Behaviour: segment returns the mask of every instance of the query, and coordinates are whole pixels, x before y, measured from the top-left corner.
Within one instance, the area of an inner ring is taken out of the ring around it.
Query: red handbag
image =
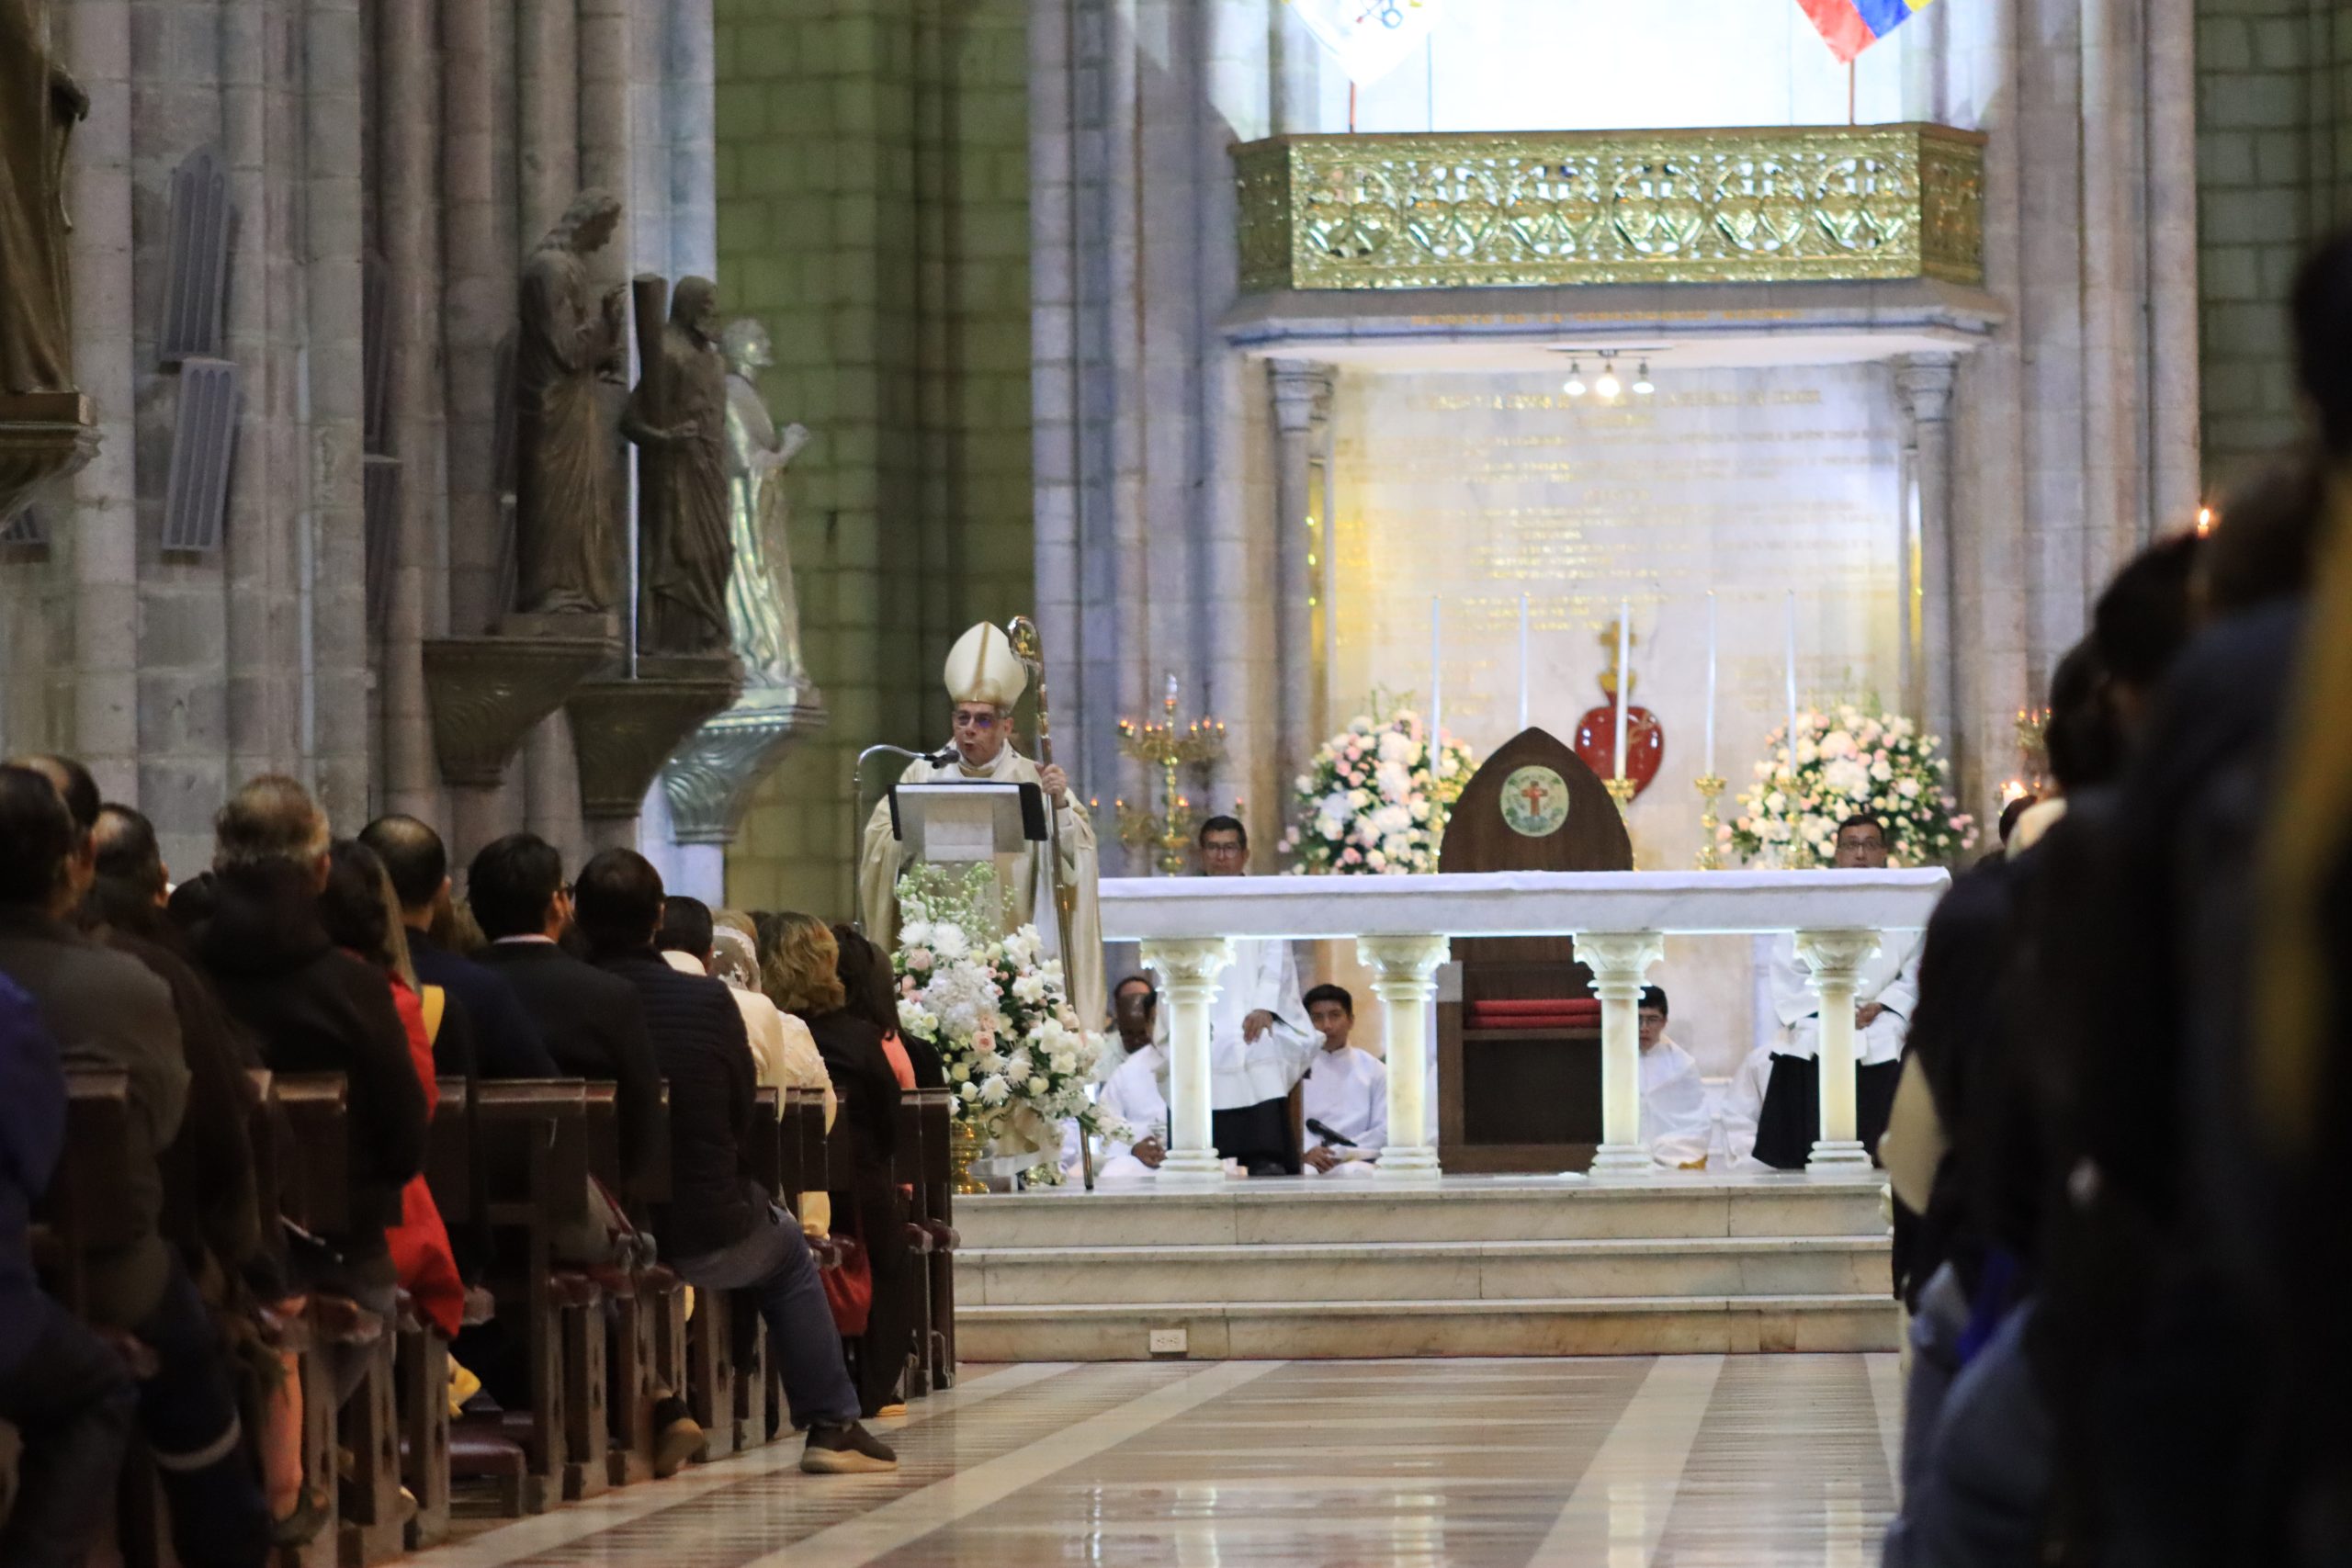
[[[820,1277],[836,1328],[844,1339],[861,1337],[866,1332],[872,1305],[873,1288],[869,1263],[862,1244],[854,1238],[835,1237],[842,1251],[838,1267],[820,1270]]]

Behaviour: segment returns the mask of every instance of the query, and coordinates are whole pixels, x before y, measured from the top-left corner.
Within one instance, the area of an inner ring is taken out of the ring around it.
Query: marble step
[[[1321,1301],[1374,1302],[1840,1295],[1884,1293],[1889,1280],[1888,1242],[1882,1233],[1838,1236],[1384,1242],[1152,1247],[1000,1247],[968,1246],[956,1255],[958,1307],[1182,1303],[1211,1294],[1229,1303]]]
[[[1659,1238],[1828,1236],[1884,1234],[1879,1197],[1883,1179],[1871,1173],[1860,1178],[1768,1177],[1618,1185],[1577,1179],[1532,1181],[1451,1178],[1425,1190],[1283,1179],[1235,1182],[1219,1190],[1195,1194],[1068,1190],[959,1198],[954,1216],[967,1246],[974,1247],[1066,1247],[1113,1245],[1196,1246],[1383,1242],[1435,1235],[1460,1242]]]
[[[958,1305],[959,1355],[970,1361],[1372,1358],[1440,1356],[1568,1356],[1795,1351],[1893,1351],[1900,1332],[1896,1305],[1883,1293],[1872,1295],[1549,1298],[1507,1301],[1324,1301],[1242,1303],[1205,1302],[1101,1305]],[[1175,1330],[1185,1334],[1182,1354],[1153,1354],[1153,1334]]]

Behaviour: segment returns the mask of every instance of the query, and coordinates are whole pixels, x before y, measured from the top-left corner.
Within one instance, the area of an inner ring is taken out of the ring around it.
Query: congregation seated
[[[1307,1174],[1362,1179],[1371,1177],[1387,1136],[1387,1078],[1385,1064],[1349,1042],[1354,1020],[1351,995],[1340,986],[1323,983],[1307,991],[1303,1000],[1322,1043],[1303,1084],[1304,1166]]]
[[[441,987],[447,995],[447,1013],[435,1045],[436,1069],[445,1077],[474,1076],[494,1081],[556,1077],[563,1075],[548,1054],[537,1024],[503,976],[440,944],[432,932],[451,916],[452,887],[446,847],[435,829],[410,816],[391,815],[372,820],[357,836],[383,863],[400,902],[403,937],[411,967],[422,984]]]
[[[663,916],[664,892],[658,870],[635,852],[609,849],[590,859],[578,877],[576,917],[598,973],[626,987],[639,1003],[661,1073],[670,1083],[671,1200],[656,1217],[673,1269],[697,1290],[744,1292],[755,1301],[777,1363],[793,1425],[808,1431],[801,1468],[810,1473],[860,1473],[896,1468],[896,1455],[861,1425],[860,1407],[813,1257],[797,1221],[746,1173],[747,1147],[757,1111],[751,1055],[741,1016],[722,981],[680,973],[660,958],[654,942]]]

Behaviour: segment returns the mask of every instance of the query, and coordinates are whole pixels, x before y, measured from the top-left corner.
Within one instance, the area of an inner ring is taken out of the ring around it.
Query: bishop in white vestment
[[[1040,766],[1011,745],[1013,709],[1027,686],[1028,673],[1001,628],[986,622],[969,628],[949,653],[943,677],[954,707],[953,761],[915,761],[901,773],[899,784],[994,783],[1038,784],[1052,805],[1059,847],[1059,867],[1035,844],[998,860],[998,872],[1012,898],[1014,924],[1035,924],[1048,953],[1063,960],[1069,1000],[1086,1027],[1095,1027],[1104,1010],[1096,838],[1090,815],[1076,809],[1062,769]],[[890,801],[879,801],[865,829],[859,880],[860,908],[866,936],[888,953],[895,950],[898,930],[896,885],[912,849],[893,838]],[[1057,881],[1073,895],[1069,953],[1061,953],[1053,897]]]

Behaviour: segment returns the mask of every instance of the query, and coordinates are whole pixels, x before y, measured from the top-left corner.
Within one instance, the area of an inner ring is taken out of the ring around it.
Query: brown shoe
[[[654,1434],[653,1475],[660,1480],[673,1476],[704,1450],[707,1435],[692,1416],[684,1401],[674,1395],[665,1395],[654,1404],[651,1419]]]
[[[898,1458],[890,1448],[875,1438],[860,1424],[854,1423],[844,1426],[812,1426],[807,1438],[801,1468],[804,1472],[818,1474],[851,1474],[889,1472],[898,1469]]]

